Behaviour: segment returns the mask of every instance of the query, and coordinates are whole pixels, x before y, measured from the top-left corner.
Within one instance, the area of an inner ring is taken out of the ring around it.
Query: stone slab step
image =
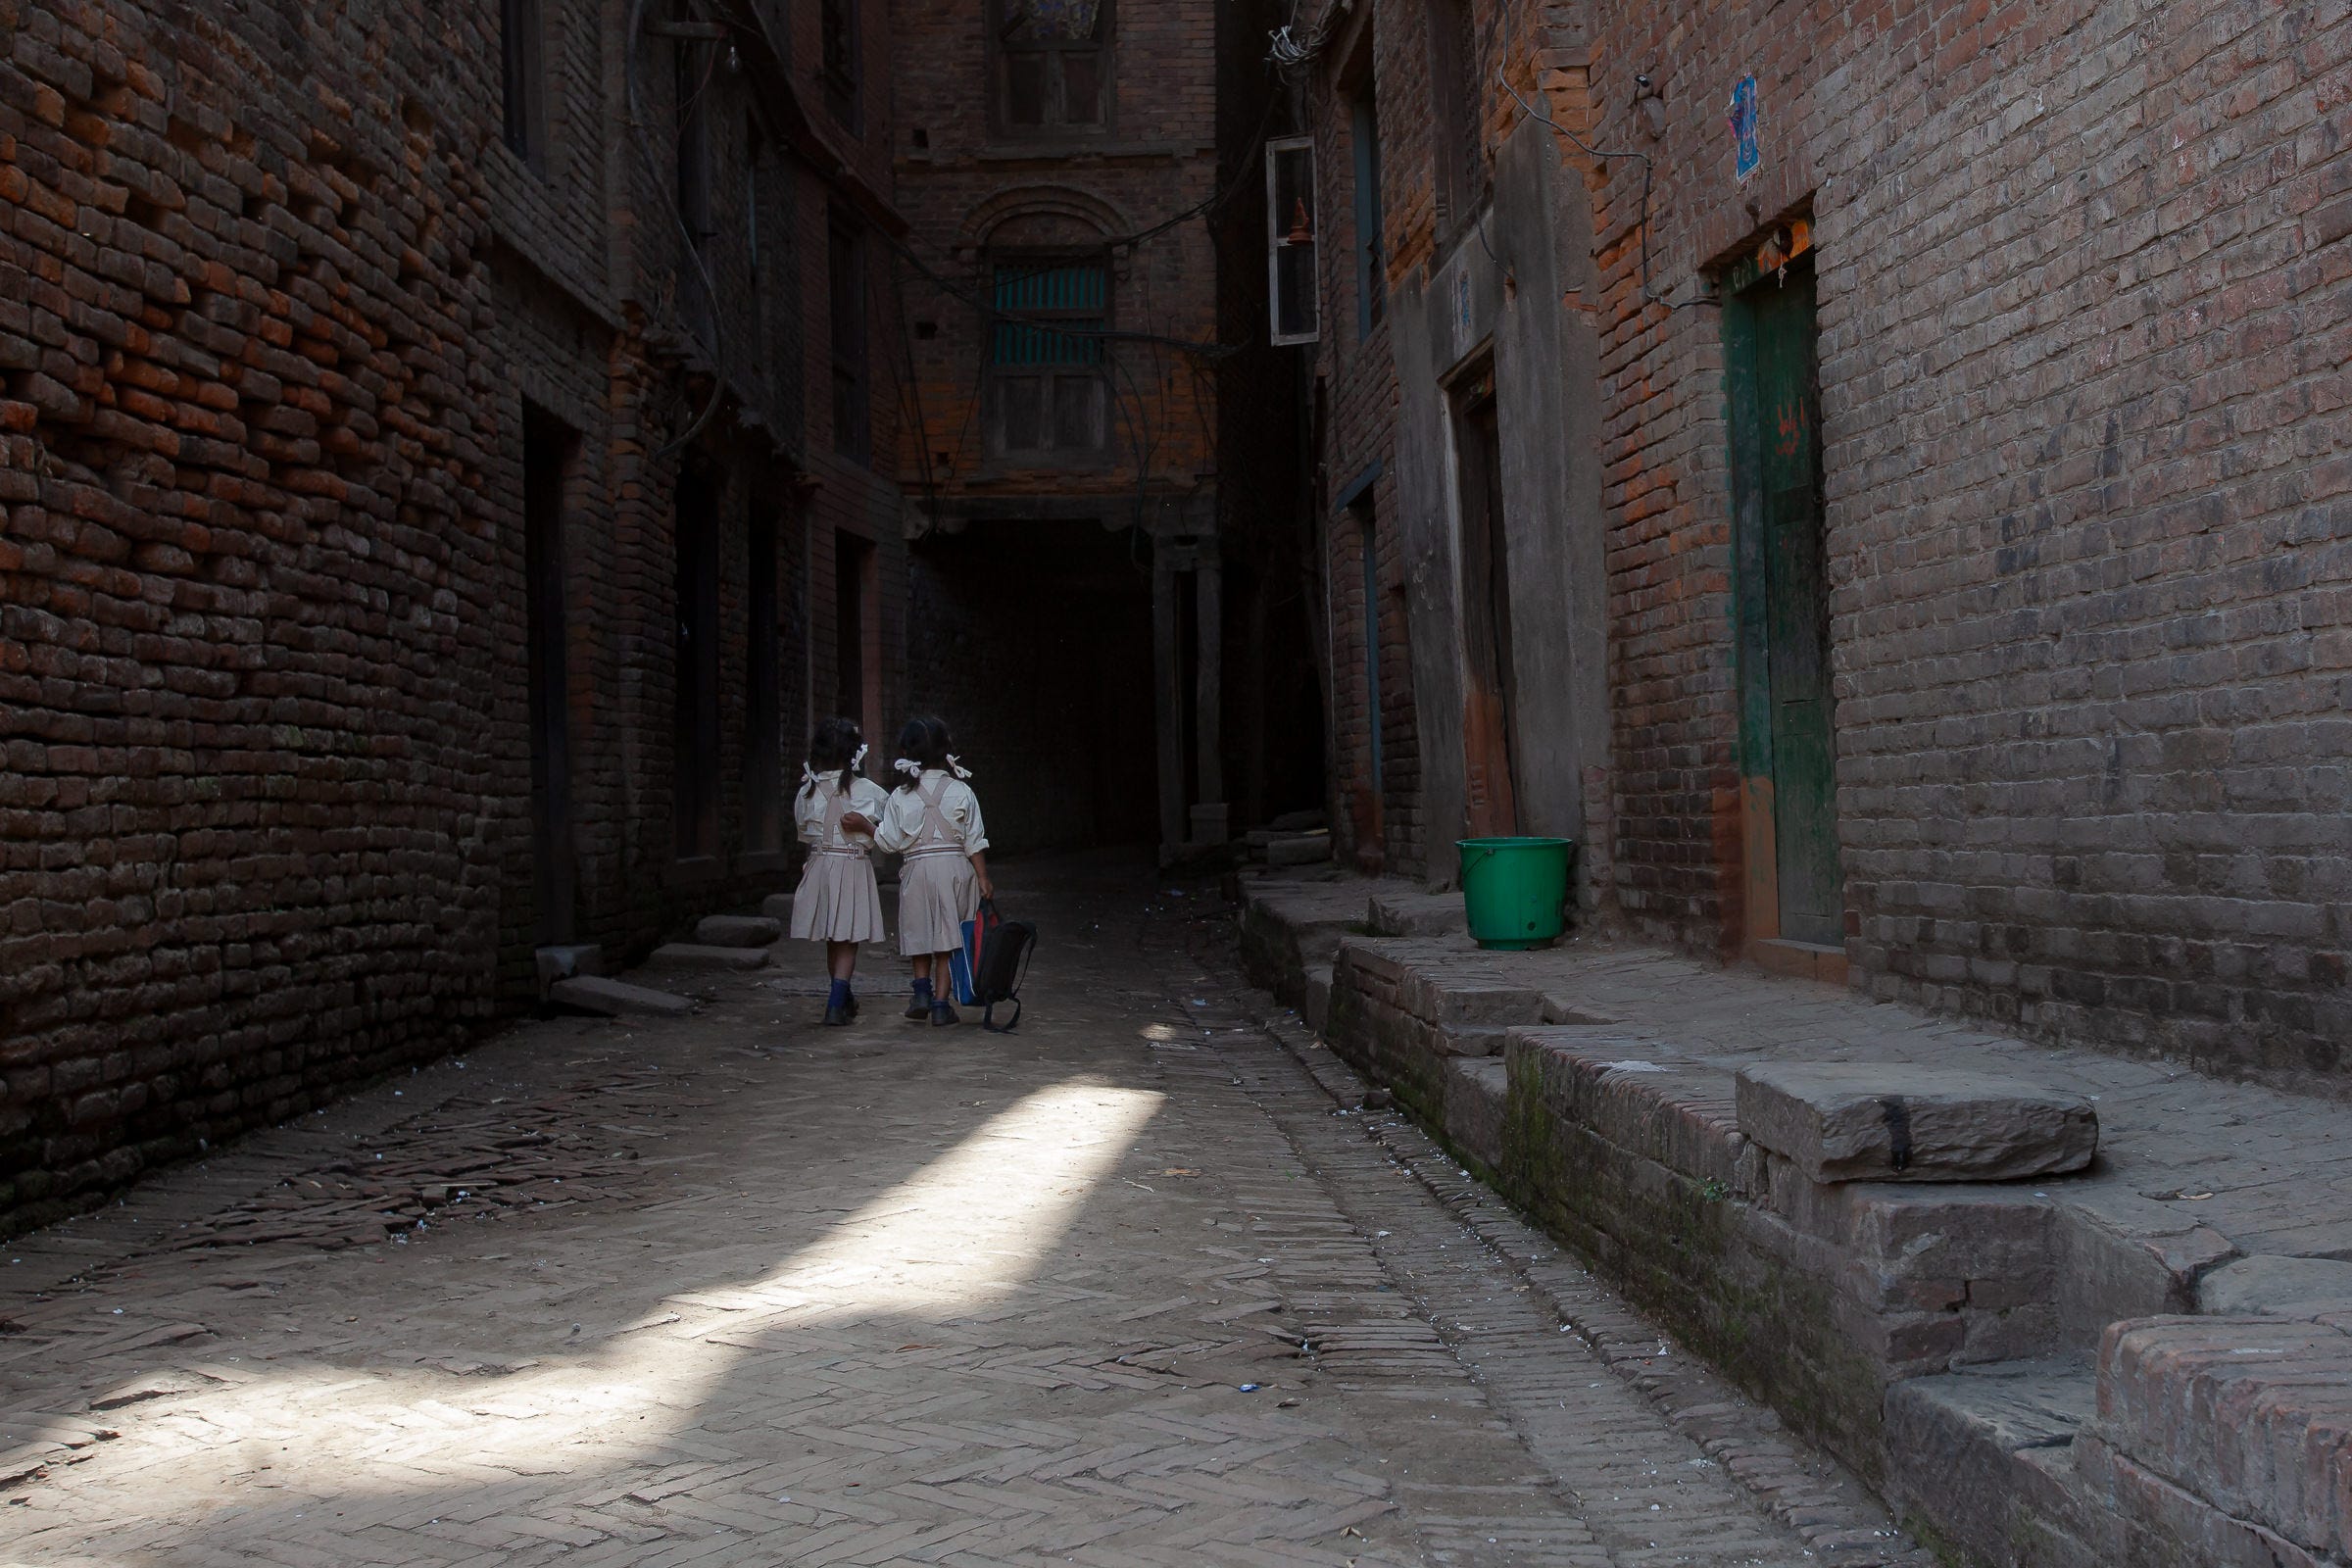
[[[1740,1131],[1758,1145],[1790,1160],[1807,1179],[1817,1183],[1860,1181],[2000,1181],[2077,1171],[2089,1164],[2098,1145],[2096,1110],[2084,1097],[2017,1079],[1903,1063],[1764,1063],[1740,1070],[1737,1116]]]
[[[695,933],[696,943],[701,945],[742,948],[764,948],[781,939],[785,928],[779,921],[766,915],[753,916],[718,914],[705,917],[698,923]]]
[[[1446,1136],[1464,1153],[1494,1171],[1502,1165],[1508,1075],[1505,1060],[1499,1056],[1462,1056],[1449,1059],[1446,1065],[1444,1115]]]
[[[648,956],[645,966],[652,969],[749,970],[765,967],[770,958],[766,948],[747,948],[687,943],[668,943],[658,948]]]
[[[551,987],[557,982],[578,976],[602,975],[604,967],[602,948],[594,944],[566,944],[541,947],[535,951],[535,965],[540,994],[543,1001],[549,997]]]
[[[692,1000],[604,976],[577,976],[555,981],[550,988],[550,1000],[561,1004],[605,1015],[681,1016],[692,1010]]]
[[[1320,1033],[1328,1017],[1330,996],[1333,978],[1333,964],[1308,964],[1304,968],[1304,994],[1300,1005],[1300,1012],[1310,1028]]]
[[[791,892],[767,895],[761,902],[760,908],[763,916],[778,922],[782,928],[789,930],[795,897]]]
[[[2211,1314],[2288,1314],[2352,1313],[2352,1263],[2333,1259],[2263,1254],[2242,1258],[2215,1269],[2197,1281],[2198,1310]]]
[[[1396,891],[1371,894],[1367,902],[1367,921],[1374,936],[1450,936],[1467,934],[1466,912],[1461,895]]]
[[[1268,828],[1278,833],[1293,833],[1328,828],[1328,820],[1325,812],[1315,809],[1305,809],[1277,815],[1266,824]]]
[[[1312,864],[1329,860],[1332,847],[1327,833],[1314,833],[1273,839],[1262,847],[1264,861],[1271,866],[1292,866]]]
[[[2096,1414],[2096,1380],[2087,1357],[1999,1363],[1952,1374],[1907,1379],[1889,1386],[1885,1404],[1891,1500],[1987,1564],[2027,1560],[2071,1568],[2093,1568],[2097,1561],[2098,1523],[2085,1515],[2082,1484],[2074,1467],[2072,1446]]]

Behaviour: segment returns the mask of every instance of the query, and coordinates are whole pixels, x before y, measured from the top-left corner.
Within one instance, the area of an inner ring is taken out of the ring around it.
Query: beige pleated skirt
[[[902,861],[899,889],[899,946],[903,956],[911,956],[953,952],[963,946],[962,923],[975,915],[979,900],[977,880],[968,857],[956,849],[907,855]]]
[[[863,942],[884,940],[886,932],[875,871],[865,853],[820,850],[810,854],[793,905],[791,934],[795,939],[831,942]]]

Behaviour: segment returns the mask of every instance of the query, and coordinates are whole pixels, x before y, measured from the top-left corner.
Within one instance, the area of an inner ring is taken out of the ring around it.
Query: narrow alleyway
[[[1029,1021],[1011,1038],[908,1025],[888,1006],[896,966],[871,963],[864,1022],[845,1032],[813,1028],[815,966],[788,946],[776,970],[710,981],[700,1014],[674,1023],[551,1020],[141,1186],[119,1207],[24,1240],[5,1253],[0,1560],[43,1564],[1392,1563],[1641,1565],[1913,1561],[1858,1490],[1664,1343],[1476,1188],[1401,1118],[1367,1110],[1348,1070],[1235,978],[1224,910],[1208,889],[1157,890],[1141,868],[1074,861],[1006,866],[1004,897],[1044,928]]]

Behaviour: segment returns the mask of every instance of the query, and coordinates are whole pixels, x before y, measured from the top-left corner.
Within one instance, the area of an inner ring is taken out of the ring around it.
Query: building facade
[[[2094,0],[2040,6],[1717,7],[1484,0],[1332,0],[1298,26],[1326,223],[1317,372],[1337,827],[1355,858],[1447,881],[1455,837],[1512,830],[1577,838],[1579,903],[1620,928],[2057,1037],[2341,1092],[2352,1024],[2344,984],[2352,834],[2343,766],[2352,568],[2342,389],[2352,225],[2343,82],[2352,23],[2322,7]]]
[[[1220,431],[1238,360],[1263,337],[1264,265],[1254,219],[1240,248],[1217,223],[1226,209],[1254,191],[1267,81],[1233,68],[1263,53],[1256,7],[1183,0],[1149,6],[1102,0],[901,0],[894,12],[898,194],[912,225],[898,262],[911,387],[899,479],[908,499],[912,589],[908,642],[919,701],[951,717],[988,790],[992,836],[1008,847],[1155,841],[1166,853],[1225,840],[1235,811],[1261,812],[1268,704],[1312,705],[1314,691],[1264,682],[1250,640],[1273,595],[1250,548],[1298,518],[1295,493],[1258,512],[1246,504],[1297,451],[1286,427],[1298,402],[1287,381],[1272,404],[1284,443],[1236,465]],[[1294,615],[1287,646],[1304,652],[1304,617]]]
[[[536,950],[581,943],[625,962],[706,910],[789,885],[789,771],[812,712],[848,706],[877,728],[903,700],[905,566],[886,237],[897,233],[886,94],[860,85],[887,58],[880,0],[788,8],[740,0],[485,0],[476,6],[248,3],[222,9],[97,0],[0,8],[0,723],[9,751],[0,789],[1,1215],[22,1226],[86,1202],[139,1170],[445,1049],[536,997]]]

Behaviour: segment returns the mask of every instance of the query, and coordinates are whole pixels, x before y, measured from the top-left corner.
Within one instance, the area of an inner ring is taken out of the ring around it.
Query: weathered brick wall
[[[1365,869],[1421,875],[1427,863],[1420,817],[1418,764],[1393,447],[1397,381],[1386,312],[1366,329],[1359,315],[1355,157],[1349,101],[1369,88],[1374,94],[1381,137],[1383,259],[1397,247],[1387,235],[1411,231],[1412,200],[1399,204],[1402,180],[1426,155],[1427,75],[1408,7],[1376,8],[1351,24],[1350,15],[1326,5],[1314,24],[1330,30],[1309,85],[1321,221],[1319,254],[1324,326],[1314,354],[1322,406],[1318,493],[1325,508],[1378,466],[1368,493],[1373,537],[1364,538],[1360,510],[1329,513],[1321,521],[1330,626],[1329,672],[1334,745],[1329,763],[1333,832],[1345,852]],[[1366,641],[1378,659],[1380,712],[1372,712]],[[1363,552],[1368,542],[1375,553],[1374,599],[1367,607]],[[1373,774],[1375,724],[1379,726],[1380,770]]]
[[[1599,138],[1659,156],[1650,230],[1659,285],[1690,294],[1695,266],[1733,253],[1766,221],[1809,198],[1817,235],[1840,820],[1853,957],[1865,987],[2058,1035],[2341,1088],[2352,1025],[2342,984],[2352,846],[2342,764],[2351,578],[2341,368],[2352,339],[2350,20],[2324,6],[2110,0],[1990,7],[1954,1],[1796,26],[1777,8],[1597,3]],[[1732,730],[1720,341],[1713,312],[1633,308],[1639,186],[1622,166],[1594,189],[1615,295],[1603,392],[1611,399],[1621,898],[1647,928],[1700,942],[1738,931],[1736,863],[1726,850]],[[1746,191],[1734,185],[1721,110],[1736,77],[1753,72],[1763,88],[1766,165]],[[1670,111],[1662,144],[1643,140],[1622,81],[1636,69],[1656,73]]]
[[[1600,1],[1472,10],[1486,55],[1592,143],[1655,160],[1646,213],[1640,162],[1566,155],[1586,176],[1604,298],[1564,300],[1602,331],[1612,755],[1584,780],[1617,908],[1639,930],[1695,947],[1738,949],[1743,927],[1724,353],[1708,276],[1788,215],[1809,214],[1817,246],[1841,834],[1855,983],[2024,1029],[2304,1082],[2345,1083],[2344,923],[2352,842],[2339,762],[2349,655],[2342,366],[2347,339],[2352,24],[2325,6],[2088,0],[2035,7],[1940,1],[1897,11]],[[1374,34],[1392,279],[1444,254],[1431,164],[1426,5],[1382,6]],[[1348,371],[1353,270],[1328,246],[1325,482],[1344,483],[1394,421]],[[1315,76],[1328,234],[1345,233],[1346,129],[1334,52]],[[1765,164],[1747,186],[1735,182],[1723,111],[1736,79],[1760,79]],[[1330,534],[1338,645],[1365,635],[1348,528]],[[1361,707],[1338,672],[1341,791],[1353,787],[1365,749]],[[1664,96],[1657,133],[1636,98],[1637,72]],[[1645,233],[1654,289],[1677,307],[1640,299]],[[1490,89],[1491,133],[1519,111]]]
[[[777,562],[786,746],[806,722],[807,555],[786,464],[801,404],[821,404],[827,367],[804,356],[783,398],[760,352],[763,302],[801,292],[751,251],[753,74],[728,74],[715,91],[716,336],[730,393],[692,447],[717,489],[721,640],[719,862],[679,877],[671,824],[674,493],[713,367],[677,329],[676,254],[662,237],[671,148],[612,143],[623,46],[593,0],[547,0],[548,146],[529,170],[500,140],[498,8],[247,1],[226,5],[0,2],[0,1226],[63,1213],[155,1161],[320,1102],[348,1082],[440,1052],[530,994],[534,908],[523,597],[522,433],[526,405],[573,431],[563,533],[581,936],[625,958],[705,909],[777,885],[784,865],[747,838],[744,657],[752,510],[786,507]],[[868,471],[864,513],[895,539],[891,487]],[[649,122],[671,123],[658,72]],[[771,140],[766,189],[787,201]]]
[[[218,11],[10,4],[0,8],[0,350],[6,368],[1,690],[10,751],[0,830],[10,929],[0,967],[7,1076],[4,1208],[32,1217],[219,1132],[301,1108],[336,1080],[440,1050],[488,1014],[498,904],[493,862],[477,847],[495,832],[499,714],[478,700],[495,642],[496,547],[482,507],[479,383],[459,349],[483,294],[468,270],[486,236],[478,181],[434,127],[451,107],[401,60],[371,63],[341,9],[280,28],[270,7]]]
[[[1202,201],[1215,190],[1214,7],[1204,0],[1118,7],[1113,29],[1109,124],[1099,132],[1012,137],[990,129],[991,81],[982,0],[919,0],[895,14],[899,190],[913,226],[907,240],[921,267],[947,279],[943,286],[901,260],[913,399],[899,473],[902,484],[951,506],[968,500],[1013,504],[1040,495],[1103,514],[1136,510],[1139,489],[1188,494],[1213,474],[1214,409],[1206,367],[1169,345],[1131,340],[1109,344],[1112,450],[1106,461],[1041,469],[1012,466],[987,452],[982,412],[983,315],[992,288],[985,248],[992,244],[1087,249],[1132,233]],[[1196,343],[1215,340],[1214,256],[1204,225],[1194,220],[1115,253],[1110,316],[1115,329]]]

